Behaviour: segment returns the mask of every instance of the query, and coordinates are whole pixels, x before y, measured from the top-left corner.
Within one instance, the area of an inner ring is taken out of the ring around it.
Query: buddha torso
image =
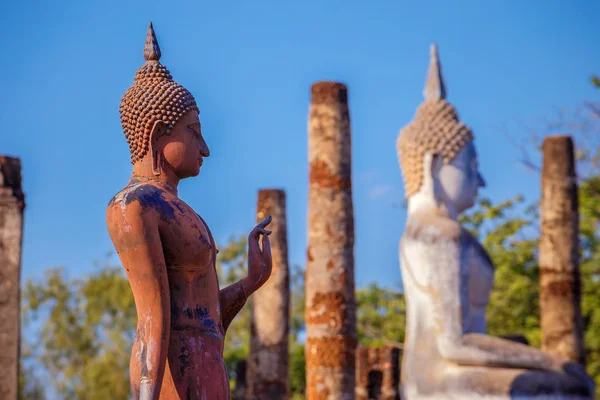
[[[164,256],[169,285],[170,305],[170,339],[168,351],[168,360],[161,390],[161,398],[169,399],[198,398],[224,399],[229,398],[227,373],[223,360],[224,331],[222,323],[219,295],[219,287],[215,264],[217,251],[208,226],[186,203],[160,186],[134,180],[128,186],[115,196],[109,205],[112,213],[125,215],[128,205],[136,201],[148,212],[157,212],[161,218],[158,227]],[[140,368],[131,365],[132,378],[138,381],[143,368],[152,368],[144,363],[146,347],[137,333],[132,352],[138,355]],[[120,221],[127,230],[127,221]]]
[[[416,382],[416,386],[424,389],[425,393],[434,388],[433,382],[453,368],[453,363],[445,360],[438,348],[436,337],[445,334],[446,322],[439,311],[439,304],[445,291],[440,289],[440,285],[444,285],[458,300],[454,306],[460,309],[461,320],[451,322],[460,325],[460,333],[486,333],[485,312],[493,285],[493,266],[486,252],[473,236],[455,221],[432,213],[418,212],[409,217],[404,234],[400,242],[400,259],[407,304],[407,330],[403,360],[402,373],[404,382]],[[453,280],[440,279],[439,270],[460,267],[458,272],[449,275],[457,278]],[[430,263],[433,257],[437,260],[435,264]],[[423,368],[425,360],[428,368]]]

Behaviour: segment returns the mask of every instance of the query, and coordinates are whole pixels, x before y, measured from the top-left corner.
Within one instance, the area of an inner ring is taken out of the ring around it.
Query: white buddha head
[[[424,92],[425,101],[419,106],[412,122],[401,130],[397,142],[398,153],[405,186],[405,195],[408,200],[409,213],[417,209],[436,207],[445,209],[453,217],[473,206],[478,195],[478,188],[486,185],[478,169],[477,153],[473,141],[473,134],[469,127],[459,121],[458,114],[452,105],[445,100],[446,91],[442,77],[436,46],[432,44],[429,70]]]

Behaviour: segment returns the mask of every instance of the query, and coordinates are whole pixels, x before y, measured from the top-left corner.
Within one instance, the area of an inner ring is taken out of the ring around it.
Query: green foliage
[[[366,287],[356,291],[357,314],[357,331],[360,344],[378,347],[390,344],[401,347],[404,340],[406,307],[403,294],[398,290],[392,290],[380,287],[377,283],[371,283]]]
[[[290,373],[289,371],[290,389],[291,393],[296,394],[303,397],[305,393],[305,382],[306,378],[305,373],[305,360],[304,345],[293,341],[290,346],[290,357],[289,361]]]
[[[533,211],[535,207],[518,210],[523,204],[523,198],[519,196],[494,205],[488,199],[482,199],[474,210],[460,219],[463,225],[481,241],[489,253],[495,266],[495,281],[487,312],[489,333],[493,335],[500,336],[514,334],[523,334],[533,346],[540,344],[538,267],[537,262],[537,237],[536,230],[537,216]]]
[[[19,400],[42,400],[46,398],[45,390],[40,380],[37,379],[35,369],[33,365],[24,365],[25,360],[31,359],[31,354],[26,345],[21,348],[21,362],[19,374]]]
[[[42,314],[46,316],[39,333],[39,342],[30,346],[54,384],[56,392],[66,399],[75,398],[98,399],[112,398],[119,399],[128,397],[129,387],[127,375],[129,354],[136,324],[136,315],[133,299],[128,283],[117,268],[105,267],[97,273],[83,279],[68,280],[62,269],[51,269],[46,272],[45,280],[41,282],[28,281],[23,290],[24,323]]]
[[[597,397],[600,398],[600,277],[600,176],[588,179],[579,188],[580,214],[580,223],[582,255],[580,267],[582,280],[582,314],[585,328],[584,339],[587,360],[587,371],[594,378],[596,383]]]

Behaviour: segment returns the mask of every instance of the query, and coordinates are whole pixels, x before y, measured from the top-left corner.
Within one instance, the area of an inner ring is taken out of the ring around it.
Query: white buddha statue
[[[408,204],[408,217],[404,234],[400,242],[400,261],[407,306],[406,335],[403,354],[402,375],[403,398],[411,400],[418,399],[593,399],[593,383],[581,366],[526,345],[487,335],[485,313],[494,279],[494,267],[483,246],[456,221],[460,213],[473,206],[479,189],[485,183],[478,170],[477,156],[471,130],[459,120],[455,108],[445,100],[446,95],[435,45],[432,45],[430,67],[424,93],[425,100],[417,110],[414,120],[400,132],[397,144]]]

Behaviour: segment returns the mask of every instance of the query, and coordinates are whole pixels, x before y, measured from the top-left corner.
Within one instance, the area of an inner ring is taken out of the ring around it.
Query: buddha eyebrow
[[[195,122],[189,125],[188,124],[188,128],[192,129],[193,130],[198,134],[200,133],[200,124],[199,122]]]

